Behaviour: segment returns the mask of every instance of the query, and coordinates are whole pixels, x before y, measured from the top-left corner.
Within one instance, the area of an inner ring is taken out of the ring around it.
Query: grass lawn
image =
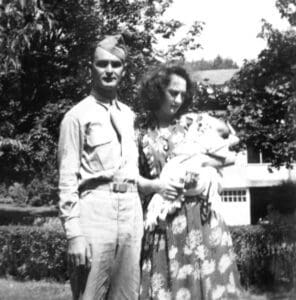
[[[40,281],[33,281],[21,282],[10,279],[6,279],[0,278],[0,300],[71,300],[71,292],[69,284],[62,284],[54,282]]]
[[[24,282],[16,281],[12,279],[8,279],[0,278],[0,300],[72,300],[70,287],[68,283],[64,284],[54,282],[42,281],[28,281]],[[240,300],[296,300],[296,294],[286,293],[271,293],[256,295],[252,293],[246,292],[245,296]]]

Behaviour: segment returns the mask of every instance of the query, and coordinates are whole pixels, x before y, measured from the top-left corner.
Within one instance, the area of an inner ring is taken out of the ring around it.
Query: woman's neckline
[[[180,118],[176,117],[174,118],[169,121],[164,121],[160,122],[160,121],[156,119],[157,121],[157,128],[159,129],[163,129],[168,128],[172,126],[176,125],[179,119]]]

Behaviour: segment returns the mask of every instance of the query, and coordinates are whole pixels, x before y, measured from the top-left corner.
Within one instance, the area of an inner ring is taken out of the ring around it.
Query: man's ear
[[[123,64],[123,69],[122,76],[123,78],[126,74],[127,64],[125,61]]]
[[[92,61],[88,61],[87,64],[87,70],[88,74],[92,77],[93,71],[93,65]]]

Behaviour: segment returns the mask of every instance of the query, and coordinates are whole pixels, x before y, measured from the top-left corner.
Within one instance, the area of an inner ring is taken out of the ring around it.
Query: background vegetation
[[[127,73],[121,87],[121,99],[135,109],[139,109],[135,99],[137,82],[146,69],[162,57],[180,59],[187,48],[193,49],[200,46],[193,40],[203,27],[197,21],[191,28],[187,36],[176,45],[172,45],[167,52],[156,52],[152,50],[157,35],[169,39],[182,24],[173,20],[166,22],[159,19],[170,4],[171,0],[151,1],[100,1],[100,7],[97,1],[90,0],[80,1],[69,0],[63,1],[48,1],[21,0],[3,1],[1,3],[0,14],[0,92],[1,97],[0,108],[0,189],[2,198],[18,202],[19,197],[24,203],[35,205],[53,204],[57,202],[56,191],[57,176],[56,167],[56,152],[59,124],[65,112],[75,103],[82,99],[89,92],[90,76],[90,59],[94,44],[105,34],[112,34],[124,31],[126,42],[130,49],[130,55]]]
[[[295,227],[289,226],[265,225],[263,226],[247,226],[231,227],[231,231],[238,265],[243,286],[247,289],[257,289],[258,291],[275,290],[279,287],[284,287],[288,290],[292,288],[295,282],[296,270],[296,238]],[[66,266],[66,243],[61,225],[54,222],[39,226],[0,226],[0,276],[12,276],[20,280],[30,280],[53,279],[62,282],[66,281],[68,278]]]
[[[185,66],[187,70],[191,73],[195,71],[210,70],[229,69],[237,69],[239,68],[237,64],[232,59],[228,58],[223,58],[219,55],[213,60],[206,60],[202,59],[197,61],[189,62],[185,62]]]
[[[125,39],[130,51],[127,74],[121,86],[120,96],[123,101],[132,106],[137,113],[141,113],[141,107],[136,95],[140,79],[147,69],[163,60],[184,63],[184,54],[186,50],[199,48],[198,37],[204,25],[198,21],[194,23],[185,37],[176,44],[172,45],[165,51],[156,51],[154,46],[159,38],[170,39],[182,25],[178,20],[165,20],[162,16],[173,0],[140,0],[136,1],[120,0],[79,0],[52,1],[46,0],[2,0],[0,7],[0,180],[0,196],[3,201],[26,205],[48,205],[57,203],[56,185],[57,187],[56,152],[59,124],[65,112],[74,104],[88,94],[90,82],[90,56],[95,42],[105,34],[124,32]],[[267,46],[255,61],[246,61],[232,81],[225,87],[221,88],[208,86],[204,83],[197,84],[195,100],[192,109],[196,111],[209,102],[214,101],[227,108],[230,120],[241,136],[243,148],[251,144],[267,153],[273,166],[285,165],[289,167],[295,158],[296,108],[293,81],[294,75],[291,68],[296,62],[296,36],[293,27],[287,32],[279,32],[266,22],[262,26],[261,37],[267,41]],[[233,61],[218,57],[212,62],[194,62],[185,64],[189,68],[214,68],[237,67]],[[277,5],[281,14],[290,21],[291,27],[295,25],[295,14],[291,8],[296,2],[292,0],[278,0]]]

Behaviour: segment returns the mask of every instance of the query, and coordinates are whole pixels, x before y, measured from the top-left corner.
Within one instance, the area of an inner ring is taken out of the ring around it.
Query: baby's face
[[[228,138],[230,134],[230,130],[226,123],[223,121],[219,119],[214,120],[216,121],[214,125],[214,128],[212,129],[215,129],[215,126],[218,133],[218,135],[224,139],[227,139]]]

